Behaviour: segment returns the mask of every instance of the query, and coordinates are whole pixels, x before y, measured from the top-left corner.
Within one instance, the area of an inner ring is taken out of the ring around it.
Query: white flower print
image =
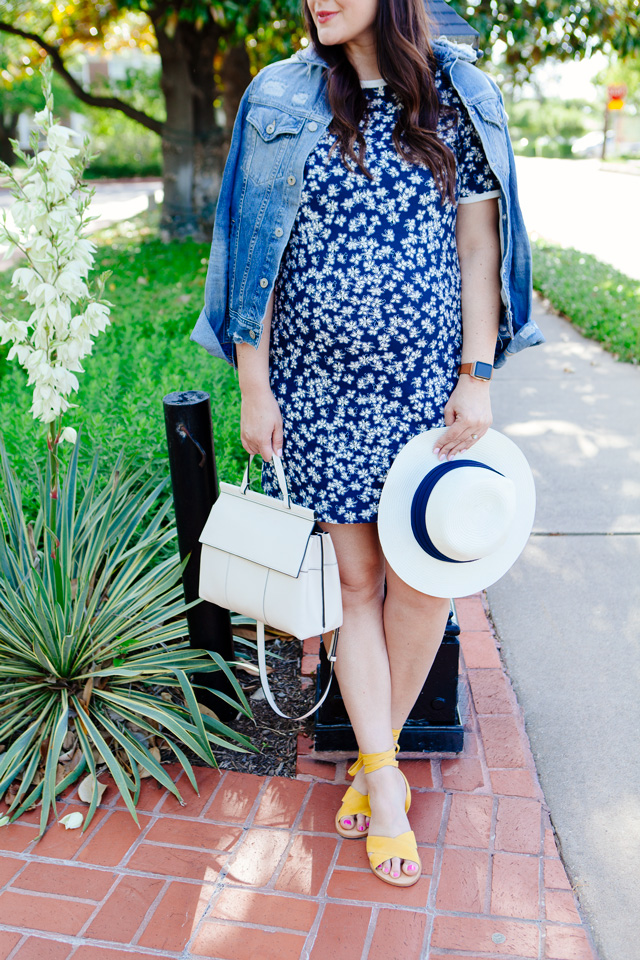
[[[329,156],[333,138],[327,130],[307,159],[300,205],[277,278],[270,355],[271,384],[282,411],[284,426],[284,464],[293,501],[315,509],[318,519],[337,524],[376,521],[380,493],[388,470],[401,447],[414,436],[443,422],[443,409],[457,381],[462,339],[459,266],[455,236],[457,205],[441,197],[429,168],[407,162],[397,152],[392,137],[400,106],[391,88],[364,88],[369,107],[365,131],[367,146],[365,162],[374,180],[346,168],[337,149]],[[453,151],[457,160],[456,199],[481,195],[499,189],[468,114],[449,82],[439,71],[435,77],[441,101],[457,111],[439,122],[438,135]],[[265,464],[262,487],[271,497],[279,494],[273,468]]]

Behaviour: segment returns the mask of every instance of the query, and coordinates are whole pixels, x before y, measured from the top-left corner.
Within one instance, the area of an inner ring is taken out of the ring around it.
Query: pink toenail
[[[397,878],[398,876],[399,878],[399,873],[395,872],[394,873],[393,871],[392,876]]]
[[[364,829],[364,827],[360,826],[358,826],[358,830],[360,831],[363,831]]]
[[[344,825],[350,827],[352,824],[351,820],[346,820],[346,818],[343,822]]]
[[[412,872],[416,870],[416,867],[413,865],[409,865],[408,868],[408,870]]]
[[[383,872],[386,874],[388,874],[389,873],[389,869],[387,868],[385,868]]]

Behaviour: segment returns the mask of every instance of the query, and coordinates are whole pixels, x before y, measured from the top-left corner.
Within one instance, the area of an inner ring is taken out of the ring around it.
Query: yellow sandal
[[[368,828],[364,831],[348,830],[341,825],[340,820],[345,817],[351,817],[355,822],[357,813],[370,817],[371,813],[368,794],[362,794],[350,785],[342,798],[342,804],[335,818],[335,828],[339,835],[346,839],[361,839],[367,836]],[[358,758],[348,770],[349,775],[354,777],[363,765],[363,756],[360,752]]]
[[[368,794],[363,794],[349,786],[342,798],[342,804],[335,818],[335,828],[339,835],[346,839],[365,839],[368,833],[368,828],[363,831],[347,830],[341,825],[340,820],[346,817],[352,817],[355,825],[356,814],[360,813],[367,817],[371,816]],[[347,771],[353,778],[363,766],[363,754],[359,752],[358,758]],[[395,754],[399,752],[399,743],[400,729],[393,729],[392,733],[395,745]],[[409,810],[411,799],[410,792],[408,788],[405,812]]]
[[[414,833],[410,830],[395,837],[389,837],[377,836],[369,834],[367,838],[366,848],[371,870],[378,878],[391,885],[406,887],[413,885],[420,879],[422,867],[418,852]],[[367,775],[385,766],[398,766],[394,749],[376,754],[366,754],[362,755],[364,770]],[[384,861],[392,859],[394,856],[417,864],[418,868],[413,877],[400,871],[400,876],[396,878],[380,873],[378,868]],[[410,787],[403,773],[407,791],[407,801],[404,806],[407,811],[410,800]]]

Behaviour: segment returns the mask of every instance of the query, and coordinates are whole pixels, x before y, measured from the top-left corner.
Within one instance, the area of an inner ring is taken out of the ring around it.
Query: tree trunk
[[[16,139],[17,133],[19,114],[15,113],[8,113],[8,121],[6,115],[3,116],[2,111],[0,111],[0,160],[10,166],[15,164],[16,158],[9,138]]]
[[[166,103],[167,118],[162,139],[164,176],[164,200],[160,232],[168,239],[190,236],[199,240],[210,239],[222,172],[224,132],[216,123],[213,103],[215,96],[213,62],[220,38],[220,28],[211,20],[199,28],[193,23],[178,21],[170,35],[163,24],[154,23],[162,65],[162,87]]]
[[[221,72],[224,87],[225,137],[228,145],[231,138],[234,123],[242,96],[252,79],[249,56],[245,44],[243,43],[230,47],[226,52]]]
[[[219,29],[214,25],[205,38],[199,50],[192,52],[192,73],[195,89],[194,106],[196,137],[194,159],[194,204],[197,212],[200,235],[207,239],[211,238],[217,200],[219,194],[225,155],[224,147],[225,133],[216,122],[214,103],[217,95],[213,67],[220,37]]]

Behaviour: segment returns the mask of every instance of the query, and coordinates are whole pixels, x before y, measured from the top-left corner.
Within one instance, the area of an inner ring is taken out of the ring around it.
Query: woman
[[[423,0],[305,0],[304,9],[311,47],[262,71],[245,92],[236,123],[216,215],[205,307],[192,337],[214,354],[236,362],[242,398],[241,433],[244,449],[269,461],[282,454],[292,499],[315,510],[321,527],[331,533],[340,567],[344,615],[336,673],[361,754],[335,825],[341,836],[366,839],[371,868],[384,881],[408,887],[420,877],[420,861],[407,816],[411,792],[394,759],[399,733],[425,681],[443,635],[450,602],[413,590],[384,561],[375,520],[382,483],[397,453],[410,438],[442,423],[449,428],[440,440],[439,458],[448,460],[470,448],[492,424],[489,390],[492,365],[506,354],[544,339],[530,317],[530,255],[517,201],[513,161],[501,99],[492,81],[471,64],[470,51],[441,40],[431,42]],[[264,491],[278,495],[272,468],[264,466]]]

